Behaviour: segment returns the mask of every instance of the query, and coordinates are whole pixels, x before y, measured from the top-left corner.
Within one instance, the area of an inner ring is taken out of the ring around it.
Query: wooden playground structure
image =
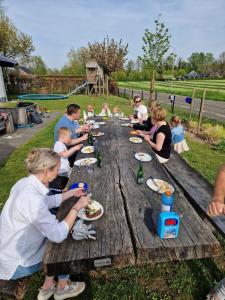
[[[87,87],[87,91],[88,95],[89,95],[93,94],[97,96],[103,95],[107,94],[106,95],[108,99],[108,75],[104,74],[104,72],[103,70],[95,60],[89,60],[86,64],[86,69]]]

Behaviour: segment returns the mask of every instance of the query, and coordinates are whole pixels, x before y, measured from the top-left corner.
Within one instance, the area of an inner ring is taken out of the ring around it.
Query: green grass
[[[148,266],[138,266],[119,269],[113,269],[108,272],[97,272],[87,277],[83,278],[87,283],[87,288],[85,293],[74,299],[81,300],[168,300],[178,299],[182,300],[189,299],[196,300],[205,299],[205,296],[214,283],[225,276],[224,265],[224,257],[217,259],[206,259],[183,262],[162,263]],[[27,174],[23,162],[28,152],[34,147],[50,147],[53,143],[53,130],[56,120],[55,120],[29,141],[14,151],[0,168],[0,205],[3,205],[7,198],[11,187],[16,181]],[[192,140],[188,138],[187,141],[191,150],[183,155],[193,167],[197,169],[206,178],[211,182],[214,181],[216,172],[221,163],[225,161],[225,154],[213,150],[207,145]],[[69,100],[47,101],[39,101],[43,107],[46,107],[51,110],[59,110],[63,113],[67,104],[72,103],[77,103],[84,107],[89,103],[94,104],[98,112],[105,101],[102,97],[98,98],[90,98],[86,96],[73,96]],[[37,292],[42,283],[43,277],[43,273],[39,273],[33,276],[25,300],[31,300],[36,299]],[[128,100],[115,97],[111,97],[109,101],[111,106],[119,105],[124,112],[129,113],[133,110],[128,104]],[[220,240],[224,243],[223,239]]]
[[[192,90],[194,87],[196,88],[195,97],[200,99],[203,95],[203,91],[205,87],[207,90],[206,95],[206,99],[216,100],[221,101],[225,101],[225,80],[188,80],[184,81],[172,81],[172,91],[171,88],[171,84],[169,81],[163,82],[165,81],[156,81],[156,85],[155,87],[156,91],[164,93],[173,93],[177,95],[192,96]],[[149,90],[149,81],[129,81],[127,82],[119,82],[119,86],[121,87],[135,89],[145,90]]]

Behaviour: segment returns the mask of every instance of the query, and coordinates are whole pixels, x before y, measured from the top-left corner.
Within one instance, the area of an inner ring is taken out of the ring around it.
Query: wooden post
[[[203,96],[201,99],[200,109],[199,114],[198,125],[197,132],[198,134],[201,126],[201,125],[203,110],[205,100],[206,90],[207,89],[204,89]]]
[[[133,90],[132,88],[131,97],[133,100]]]
[[[118,90],[117,95],[120,96],[120,90],[118,86]]]
[[[107,95],[106,93],[107,97],[107,103],[108,101],[109,94],[108,87],[108,75],[106,75],[106,88],[107,90],[106,91]]]
[[[158,96],[158,92],[156,90],[155,95],[155,100],[157,101]]]
[[[142,89],[141,97],[142,101],[144,97],[143,95],[143,91]]]
[[[124,87],[124,93],[123,97],[125,98],[125,93],[126,89]]]
[[[195,88],[193,88],[192,95],[192,100],[190,106],[189,123],[191,120],[192,112],[193,108],[193,104],[195,95]]]

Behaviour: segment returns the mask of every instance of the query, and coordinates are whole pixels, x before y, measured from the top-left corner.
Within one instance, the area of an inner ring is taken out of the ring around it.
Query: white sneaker
[[[50,288],[51,289],[45,290],[42,288],[39,289],[39,293],[37,297],[37,300],[47,300],[55,293],[56,289],[55,284]]]
[[[85,288],[85,283],[83,282],[73,282],[69,281],[69,284],[64,287],[66,288],[59,290],[61,289],[57,289],[55,293],[54,294],[54,299],[56,300],[60,300],[67,299],[72,297],[76,297],[77,296],[83,292]]]

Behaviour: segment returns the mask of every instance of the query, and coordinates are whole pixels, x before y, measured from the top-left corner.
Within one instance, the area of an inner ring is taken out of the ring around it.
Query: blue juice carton
[[[174,196],[174,194],[170,191],[166,191],[166,192],[162,194],[162,198],[161,209],[162,212],[169,212],[173,210]]]
[[[178,215],[174,212],[161,212],[159,215],[157,230],[158,236],[162,239],[177,238],[179,231],[180,219]]]

